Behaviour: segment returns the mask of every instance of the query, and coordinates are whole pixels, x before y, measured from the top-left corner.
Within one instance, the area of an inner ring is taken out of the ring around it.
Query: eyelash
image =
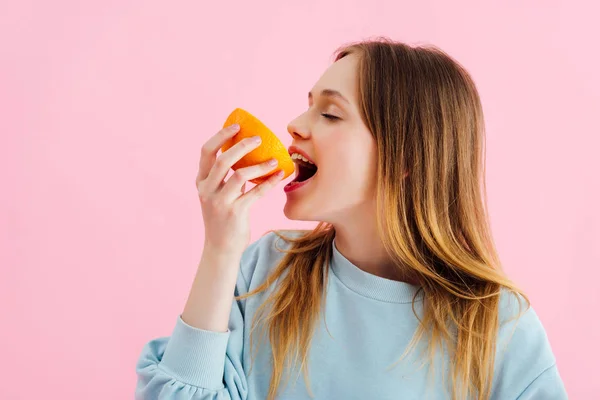
[[[340,118],[329,114],[323,113],[321,113],[322,116],[327,119],[332,121],[337,120],[341,119]]]

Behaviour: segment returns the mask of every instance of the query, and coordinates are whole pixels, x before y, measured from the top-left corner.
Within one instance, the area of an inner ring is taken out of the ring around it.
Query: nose
[[[304,121],[303,114],[302,114],[289,123],[287,127],[288,132],[292,137],[294,139],[307,139],[310,135],[308,125]]]

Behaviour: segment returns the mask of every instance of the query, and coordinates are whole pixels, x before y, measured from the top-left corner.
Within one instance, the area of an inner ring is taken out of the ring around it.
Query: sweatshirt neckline
[[[352,263],[342,254],[338,251],[334,238],[332,244],[332,252],[331,269],[338,279],[347,287],[351,290],[365,297],[385,302],[398,303],[411,303],[419,290],[419,286],[404,282],[384,278],[364,271]],[[423,294],[419,294],[415,300],[421,300]]]

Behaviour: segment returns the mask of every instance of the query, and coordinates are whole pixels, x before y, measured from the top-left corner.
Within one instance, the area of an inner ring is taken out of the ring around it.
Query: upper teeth
[[[291,158],[294,160],[299,159],[310,164],[314,164],[313,165],[315,164],[309,160],[305,157],[298,153],[292,153]]]

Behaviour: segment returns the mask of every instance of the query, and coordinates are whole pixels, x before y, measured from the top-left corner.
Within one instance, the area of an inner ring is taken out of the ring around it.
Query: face
[[[358,212],[374,212],[374,194],[376,170],[376,145],[375,140],[361,118],[358,107],[358,86],[357,82],[358,56],[351,54],[334,63],[326,70],[310,91],[308,99],[308,109],[288,124],[288,131],[293,138],[293,145],[303,150],[315,163],[318,169],[313,178],[301,187],[288,193],[283,213],[291,220],[322,221],[334,224],[344,223]],[[327,91],[335,91],[340,93],[341,97],[333,94]]]

